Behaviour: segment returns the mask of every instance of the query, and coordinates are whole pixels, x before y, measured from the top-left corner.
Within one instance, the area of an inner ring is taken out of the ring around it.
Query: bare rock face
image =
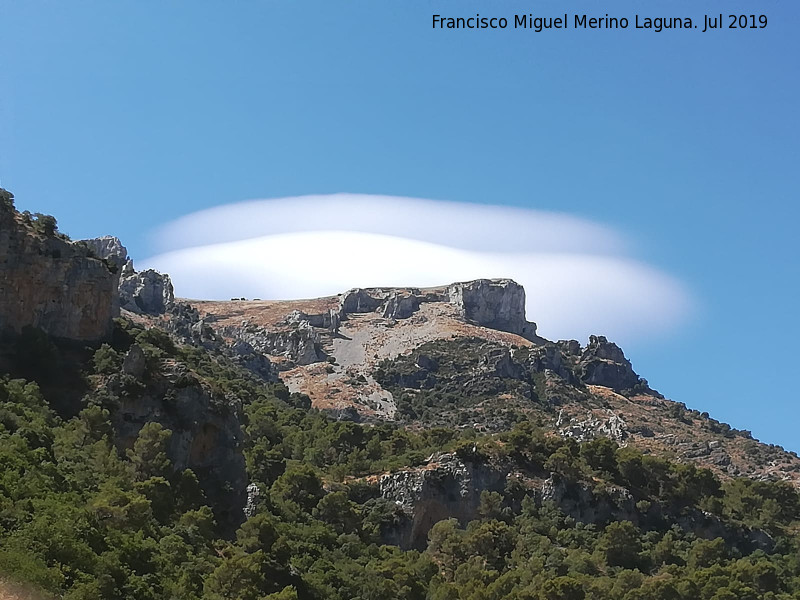
[[[99,257],[107,260],[118,267],[121,271],[129,261],[128,252],[126,248],[117,237],[111,236],[104,236],[96,238],[81,241],[90,248]]]
[[[503,491],[508,475],[508,470],[495,468],[481,462],[465,461],[452,453],[439,453],[430,457],[425,468],[403,470],[384,475],[379,482],[382,497],[393,500],[409,517],[390,535],[389,543],[397,544],[402,548],[424,548],[428,533],[437,521],[455,517],[464,523],[475,518],[480,504],[481,491]]]
[[[480,279],[474,281],[451,284],[447,290],[449,301],[459,307],[465,319],[482,326],[531,338],[536,336],[536,324],[525,320],[525,291],[522,286],[510,279]]]
[[[119,276],[107,262],[93,256],[90,249],[79,243],[74,243],[56,235],[39,232],[21,215],[14,210],[9,199],[14,197],[2,190],[10,198],[0,202],[0,331],[18,332],[25,326],[38,327],[53,337],[82,341],[100,341],[110,333],[113,318],[119,314],[117,286]]]
[[[417,295],[411,294],[402,294],[395,291],[389,294],[382,309],[382,317],[389,319],[403,319],[408,318],[419,309],[420,303],[420,299]]]
[[[133,344],[125,355],[122,366],[122,372],[135,377],[140,377],[144,374],[146,367],[146,359],[142,348],[137,344]]]
[[[120,270],[119,291],[121,308],[137,314],[160,315],[165,313],[174,303],[174,290],[169,276],[150,269],[138,273],[134,268],[133,261],[129,258],[127,250],[117,237],[104,236],[98,238],[83,240],[82,243],[90,247],[97,256],[117,266]]]
[[[367,290],[359,288],[354,288],[343,295],[340,302],[340,309],[342,314],[355,313],[365,313],[374,311],[381,305],[381,300],[372,296]]]
[[[604,336],[591,336],[589,343],[581,356],[579,367],[579,376],[582,382],[589,384],[605,386],[617,390],[629,389],[640,382],[640,378],[633,370],[631,364],[624,355],[623,351],[615,344],[607,341]]]
[[[154,315],[164,314],[174,302],[174,290],[169,276],[150,269],[140,272],[134,272],[131,264],[131,268],[123,270],[119,286],[121,307],[134,313]]]
[[[621,416],[609,410],[605,418],[599,418],[590,412],[584,421],[572,420],[560,410],[556,424],[562,437],[575,439],[579,442],[591,440],[599,436],[606,437],[614,440],[622,446],[629,435],[627,424]]]
[[[302,314],[297,311],[299,320],[292,320],[287,327],[274,331],[269,330],[263,327],[245,323],[241,326],[231,326],[223,327],[219,330],[222,335],[245,343],[260,353],[285,356],[298,365],[307,365],[324,360],[325,356],[321,349],[320,335],[307,320],[301,318]]]

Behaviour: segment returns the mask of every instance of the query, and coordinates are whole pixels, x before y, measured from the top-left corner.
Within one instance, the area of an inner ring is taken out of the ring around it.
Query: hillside
[[[511,281],[488,281],[459,284],[464,288],[483,289],[482,311],[467,315],[463,306],[451,300],[448,286],[419,290],[409,288],[357,290],[326,298],[279,302],[235,300],[222,302],[187,301],[198,310],[203,321],[217,329],[228,341],[245,340],[263,350],[290,391],[309,395],[313,406],[339,417],[365,421],[393,420],[417,427],[443,426],[487,432],[507,431],[519,418],[533,419],[549,430],[581,441],[604,435],[648,452],[702,465],[723,476],[744,475],[754,478],[784,480],[800,486],[800,460],[795,453],[755,441],[749,433],[715,420],[712,416],[665,398],[637,375],[621,349],[602,337],[593,337],[584,347],[576,340],[551,342],[535,335],[535,325],[530,323],[527,337],[508,331],[525,327],[524,291]],[[276,337],[301,339],[296,346],[269,342]],[[398,300],[406,303],[405,313],[393,309]],[[516,295],[516,314],[507,315]],[[491,319],[498,312],[504,315],[498,324]],[[443,404],[443,397],[456,396],[457,400]],[[352,298],[361,298],[359,307]]]
[[[58,232],[55,218],[16,213],[12,195],[2,190],[2,240],[29,240],[25,243],[0,243],[0,275],[6,286],[0,308],[0,442],[0,593],[20,598],[234,600],[535,600],[796,598],[800,592],[800,504],[797,457],[663,397],[638,376],[620,348],[599,335],[587,342],[543,340],[524,313],[525,291],[512,280],[479,280],[429,288],[359,288],[334,297],[295,301],[233,300],[226,302],[175,299],[168,275],[137,269],[115,237],[73,242]],[[11,284],[20,279],[19,264],[30,264],[37,276],[26,284],[26,299],[47,298],[47,311],[22,312]],[[90,330],[64,326],[99,302]],[[78,286],[52,286],[67,273]]]

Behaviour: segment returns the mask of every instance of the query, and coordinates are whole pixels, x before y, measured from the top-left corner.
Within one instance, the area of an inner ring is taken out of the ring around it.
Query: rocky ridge
[[[507,430],[521,414],[538,421],[558,435],[584,441],[600,436],[712,468],[719,474],[800,482],[800,460],[795,454],[757,442],[745,431],[739,431],[662,396],[637,374],[620,347],[601,336],[591,336],[585,346],[575,340],[552,342],[536,336],[521,307],[525,290],[510,280],[481,280],[433,288],[357,288],[336,296],[313,300],[272,302],[239,300],[228,302],[191,301],[204,321],[213,325],[231,345],[239,339],[265,353],[290,391],[308,395],[314,406],[338,418],[366,421],[397,420],[423,426],[468,427],[487,432]],[[442,394],[463,398],[451,405],[416,408]],[[450,360],[465,352],[474,354],[474,363]],[[396,375],[385,376],[383,364]]]

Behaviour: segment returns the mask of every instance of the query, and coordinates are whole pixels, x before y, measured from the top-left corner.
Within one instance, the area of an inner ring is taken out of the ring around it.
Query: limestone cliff
[[[99,258],[85,245],[72,242],[56,233],[52,217],[31,218],[14,210],[11,194],[1,189],[0,208],[0,332],[19,332],[26,326],[36,327],[57,338],[84,341],[100,341],[109,334],[113,319],[119,312],[117,297],[118,274],[113,264]]]
[[[448,287],[447,292],[450,302],[458,306],[466,319],[484,327],[512,333],[531,339],[536,337],[536,324],[525,320],[525,291],[522,286],[510,279],[480,279],[473,281],[453,284]]]
[[[439,453],[432,455],[422,466],[403,469],[380,476],[378,483],[381,496],[395,503],[400,517],[393,525],[382,531],[384,542],[406,548],[425,549],[429,531],[440,520],[455,518],[463,525],[478,517],[482,492],[502,492],[509,496],[509,489],[517,489],[519,498],[527,496],[537,505],[549,504],[575,520],[585,523],[603,526],[612,521],[627,520],[644,527],[671,521],[683,530],[707,539],[721,538],[748,551],[758,549],[769,551],[775,542],[764,531],[724,522],[712,514],[692,508],[679,507],[675,509],[650,503],[637,504],[632,493],[622,486],[607,483],[598,486],[596,482],[568,481],[559,475],[545,472],[531,473],[510,462],[494,462],[482,457],[474,450],[461,456],[455,453]]]
[[[174,303],[174,292],[172,283],[169,276],[150,269],[142,271],[136,271],[132,260],[128,255],[127,250],[117,237],[104,236],[99,238],[83,240],[98,256],[116,265],[120,270],[119,288],[120,304],[121,308],[137,314],[160,315],[165,313]]]
[[[247,475],[241,448],[244,436],[241,423],[241,402],[238,398],[224,395],[178,359],[162,360],[157,369],[147,369],[145,355],[139,345],[133,344],[125,355],[121,373],[107,377],[103,387],[122,399],[112,415],[117,444],[123,449],[132,447],[142,427],[149,422],[157,422],[171,432],[168,455],[174,470],[179,473],[187,468],[192,469],[199,479],[207,497],[218,508],[216,517],[227,525],[239,523],[246,498]]]

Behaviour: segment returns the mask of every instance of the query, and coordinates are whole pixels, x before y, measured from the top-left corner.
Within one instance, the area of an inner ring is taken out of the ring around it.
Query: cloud
[[[528,318],[537,322],[541,334],[552,339],[574,338],[584,340],[594,332],[624,343],[667,334],[685,322],[693,307],[690,295],[680,281],[630,257],[629,243],[611,228],[571,216],[509,207],[464,204],[413,199],[341,194],[245,202],[197,212],[164,226],[157,234],[157,244],[166,251],[143,262],[145,266],[171,274],[178,295],[191,298],[224,299],[239,297],[274,299],[308,298],[335,294],[353,287],[388,286],[430,286],[484,277],[511,277],[526,288]]]
[[[628,245],[619,234],[609,228],[570,215],[505,206],[437,201],[422,199],[359,194],[331,194],[251,201],[219,206],[184,216],[161,228],[156,234],[156,244],[159,252],[194,246],[241,240],[277,234],[317,231],[346,231],[379,234],[435,243],[450,247],[492,252],[538,251],[551,252],[591,252],[617,253],[625,251]]]

